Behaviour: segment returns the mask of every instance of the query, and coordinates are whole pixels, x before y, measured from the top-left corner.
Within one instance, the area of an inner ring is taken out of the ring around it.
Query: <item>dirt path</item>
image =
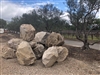
[[[65,44],[72,46],[78,47],[82,47],[83,43],[78,41],[66,40],[65,39]],[[95,44],[92,46],[90,46],[90,48],[100,50],[100,44]]]
[[[99,61],[93,60],[94,61],[84,60],[88,58],[83,56],[85,55],[78,52],[80,51],[72,52],[70,52],[69,50],[69,53],[70,53],[67,59],[63,62],[54,64],[55,65],[49,68],[45,68],[43,64],[40,62],[42,62],[41,60],[37,60],[34,65],[29,66],[25,66],[19,65],[16,58],[14,59],[4,59],[1,57],[2,51],[1,53],[2,48],[7,42],[9,40],[8,38],[12,38],[15,37],[11,35],[11,36],[8,37],[7,39],[0,38],[0,40],[2,39],[2,41],[0,43],[0,65],[1,75],[81,75],[92,74],[96,75],[94,74],[100,74],[100,59]],[[9,35],[5,36],[7,35],[2,35],[7,37]],[[71,50],[75,49],[71,47],[71,49]],[[68,48],[69,49],[70,51],[70,48]],[[78,49],[80,48],[75,48]]]

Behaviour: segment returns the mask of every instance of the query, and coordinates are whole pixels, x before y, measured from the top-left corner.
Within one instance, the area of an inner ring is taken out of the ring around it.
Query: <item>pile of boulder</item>
[[[49,67],[54,65],[56,61],[57,62],[61,62],[65,60],[67,58],[68,54],[68,50],[67,48],[62,46],[64,43],[64,38],[61,34],[54,32],[50,33],[42,31],[37,33],[36,32],[35,28],[30,24],[22,24],[20,27],[20,38],[14,38],[8,41],[6,46],[3,47],[2,50],[3,55],[2,56],[3,58],[8,59],[17,58],[19,64],[24,65],[30,65],[34,64],[36,60],[41,59],[42,59],[42,63],[43,63],[45,67]]]

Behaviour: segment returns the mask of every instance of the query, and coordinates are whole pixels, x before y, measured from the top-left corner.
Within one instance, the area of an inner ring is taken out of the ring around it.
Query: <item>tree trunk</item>
[[[84,39],[83,44],[85,45],[82,46],[82,50],[89,50],[90,49],[88,39],[88,37],[86,33],[84,35]]]
[[[89,50],[90,49],[89,44],[87,40],[86,40],[82,43],[85,45],[82,46],[82,50]]]

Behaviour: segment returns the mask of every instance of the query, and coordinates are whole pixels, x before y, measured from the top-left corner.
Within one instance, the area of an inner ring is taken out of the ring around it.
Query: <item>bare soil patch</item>
[[[5,43],[12,38],[19,37],[19,35],[14,34],[10,34],[4,33],[6,34],[0,34],[0,58],[1,64],[0,62],[1,69],[0,67],[1,73],[1,75],[84,75],[88,74],[86,75],[90,74],[94,75],[98,74],[99,75],[100,73],[100,51],[92,49],[91,50],[83,51],[80,49],[82,48],[69,46],[67,45],[63,45],[68,48],[69,52],[69,54],[67,58],[64,62],[59,63],[55,63],[52,67],[48,68],[45,68],[43,64],[40,62],[42,62],[41,60],[37,60],[35,64],[30,66],[23,66],[18,64],[17,59],[7,59],[7,60],[2,58],[1,56],[2,52],[1,53],[2,48],[5,44]]]
[[[0,43],[6,42],[12,38],[19,38],[19,35],[18,34],[10,33],[3,33],[5,34],[0,34]]]

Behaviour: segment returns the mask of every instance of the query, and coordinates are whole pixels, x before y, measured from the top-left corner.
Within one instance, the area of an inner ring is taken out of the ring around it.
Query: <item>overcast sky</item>
[[[47,3],[51,3],[55,5],[53,6],[55,6],[61,10],[65,11],[66,9],[65,5],[64,4],[65,0],[58,0],[60,1],[56,0],[52,1],[54,0],[1,0],[0,3],[0,10],[1,8],[0,13],[1,13],[0,18],[2,18],[6,20],[11,20],[11,18],[16,16],[20,16],[24,13],[28,13],[32,10],[34,9],[38,9],[40,5],[46,5]]]
[[[40,5],[47,5],[45,4],[50,3],[54,4],[54,6],[55,6],[59,9],[64,11],[65,14],[61,16],[66,19],[67,19],[69,18],[64,16],[68,14],[69,13],[65,13],[66,9],[65,3],[64,5],[65,0],[0,0],[0,18],[4,19],[8,21],[12,20],[10,19],[16,16],[20,16],[24,13],[28,13],[32,10],[34,9],[38,9]],[[99,14],[98,12],[97,17],[100,18],[100,13]]]

